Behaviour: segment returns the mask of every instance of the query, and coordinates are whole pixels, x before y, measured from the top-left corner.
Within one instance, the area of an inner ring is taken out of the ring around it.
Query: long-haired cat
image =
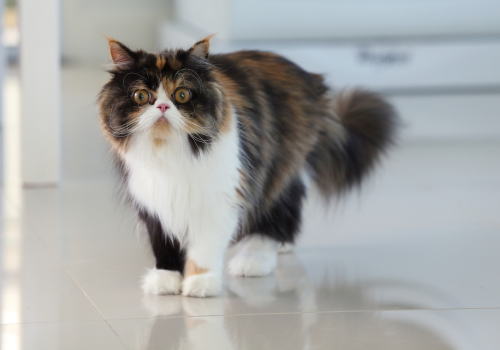
[[[287,59],[268,52],[242,51],[227,54],[209,55],[209,36],[187,50],[166,50],[156,54],[132,50],[119,42],[109,39],[109,47],[113,65],[110,70],[111,78],[99,94],[98,103],[102,128],[115,154],[127,195],[147,228],[157,265],[144,276],[142,287],[145,292],[156,294],[182,294],[187,296],[202,297],[217,295],[221,290],[224,252],[230,243],[236,243],[239,251],[229,262],[228,272],[236,276],[264,276],[275,268],[280,245],[294,242],[300,228],[302,203],[310,183],[316,185],[325,197],[341,194],[361,181],[392,142],[398,120],[393,108],[377,94],[361,90],[344,91],[335,95],[325,85],[320,75],[308,73]]]

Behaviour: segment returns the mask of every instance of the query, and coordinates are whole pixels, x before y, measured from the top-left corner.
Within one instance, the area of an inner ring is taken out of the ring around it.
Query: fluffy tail
[[[351,188],[360,184],[363,179],[374,167],[389,146],[393,144],[399,120],[393,107],[379,95],[372,92],[359,90],[341,92],[332,99],[333,113],[327,118],[318,143],[308,157],[308,162],[313,178],[323,193],[328,196],[333,193],[340,194]]]

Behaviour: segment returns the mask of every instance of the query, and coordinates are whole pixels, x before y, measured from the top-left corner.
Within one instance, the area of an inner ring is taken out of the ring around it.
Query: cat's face
[[[194,151],[206,148],[218,134],[223,123],[226,106],[221,89],[216,80],[213,68],[207,59],[210,37],[197,43],[188,50],[165,51],[154,55],[143,51],[132,51],[117,41],[109,40],[110,52],[114,67],[110,70],[112,76],[110,80],[103,88],[98,98],[99,112],[103,129],[114,148],[121,152],[125,152],[129,141],[135,134],[150,138],[152,143],[159,146],[180,136],[187,138]]]

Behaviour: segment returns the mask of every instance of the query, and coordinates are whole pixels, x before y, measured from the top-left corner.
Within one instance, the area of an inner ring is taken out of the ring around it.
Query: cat
[[[335,94],[326,86],[321,75],[309,73],[283,57],[269,52],[242,51],[226,54],[209,55],[210,36],[196,43],[190,49],[166,50],[156,54],[132,49],[115,40],[107,38],[113,66],[109,70],[111,77],[99,94],[98,103],[101,126],[115,156],[127,197],[136,209],[139,219],[145,224],[157,266],[147,272],[142,281],[143,291],[154,294],[180,294],[193,297],[217,296],[221,291],[224,254],[229,245],[234,244],[239,252],[228,262],[228,272],[235,276],[263,276],[272,272],[276,265],[279,247],[292,244],[300,230],[302,204],[309,186],[315,185],[326,198],[341,195],[362,181],[393,142],[397,129],[398,117],[393,107],[378,94],[361,89],[341,91]]]

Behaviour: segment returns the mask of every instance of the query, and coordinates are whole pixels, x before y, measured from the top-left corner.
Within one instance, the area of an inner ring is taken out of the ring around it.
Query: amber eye
[[[191,93],[188,89],[184,88],[179,88],[175,91],[174,95],[175,101],[182,104],[190,101],[191,99]]]
[[[149,92],[143,89],[139,90],[137,90],[133,95],[133,99],[137,104],[142,105],[146,104],[150,100],[150,96]]]

